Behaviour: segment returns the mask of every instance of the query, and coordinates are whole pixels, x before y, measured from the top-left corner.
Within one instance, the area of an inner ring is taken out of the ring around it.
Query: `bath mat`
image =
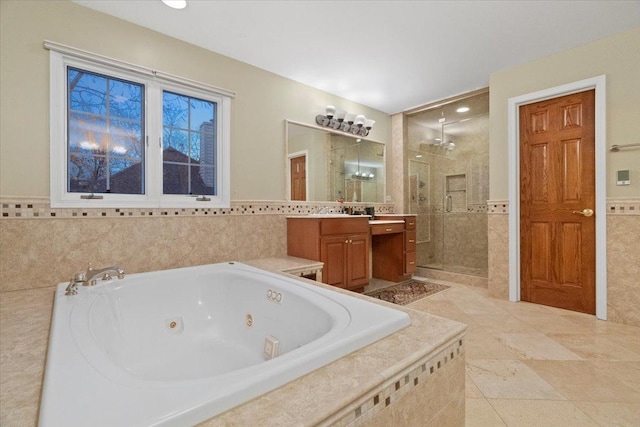
[[[409,280],[392,286],[367,293],[366,295],[389,302],[401,305],[406,305],[420,299],[450,288],[449,286],[422,281],[416,280]]]

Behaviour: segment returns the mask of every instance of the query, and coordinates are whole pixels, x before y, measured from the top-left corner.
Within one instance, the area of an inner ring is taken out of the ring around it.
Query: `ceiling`
[[[408,126],[418,125],[439,131],[445,131],[447,135],[458,137],[483,133],[488,133],[489,129],[489,92],[484,92],[475,95],[440,105],[432,106],[428,108],[408,115]],[[457,110],[461,107],[465,107],[469,110],[458,112]]]
[[[489,74],[640,26],[640,0],[616,1],[481,1],[317,1],[309,0],[287,1],[225,1],[189,0],[184,10],[171,9],[158,0],[73,0],[78,4],[109,14],[300,82],[391,114],[455,95],[489,86]]]

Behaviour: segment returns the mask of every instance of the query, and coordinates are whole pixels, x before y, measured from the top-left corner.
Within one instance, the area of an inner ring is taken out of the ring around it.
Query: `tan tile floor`
[[[463,322],[469,325],[467,336],[466,426],[542,426],[546,427],[593,426],[640,426],[640,328],[597,320],[594,316],[523,302],[513,303],[489,297],[486,289],[442,282],[454,286],[450,289],[412,303],[409,307]]]

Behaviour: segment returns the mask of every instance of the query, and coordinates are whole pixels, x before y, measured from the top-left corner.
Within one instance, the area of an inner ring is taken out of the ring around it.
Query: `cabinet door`
[[[321,260],[324,264],[322,278],[324,283],[343,288],[347,288],[347,260],[348,256],[349,240],[348,236],[325,236],[321,238]]]
[[[347,267],[348,281],[347,288],[360,288],[368,284],[369,280],[369,235],[364,235],[352,235],[348,237],[349,244],[348,247],[348,256]]]

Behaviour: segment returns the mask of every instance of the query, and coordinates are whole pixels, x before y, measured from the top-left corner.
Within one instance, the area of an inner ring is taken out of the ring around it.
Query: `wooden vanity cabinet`
[[[416,215],[376,215],[375,219],[386,220],[404,220],[404,236],[403,259],[404,270],[403,274],[404,276],[403,280],[409,279],[416,271]]]
[[[287,218],[287,251],[288,255],[324,262],[322,281],[327,284],[359,292],[363,291],[365,286],[369,283],[369,255],[370,241],[368,217],[327,218],[301,217]]]

